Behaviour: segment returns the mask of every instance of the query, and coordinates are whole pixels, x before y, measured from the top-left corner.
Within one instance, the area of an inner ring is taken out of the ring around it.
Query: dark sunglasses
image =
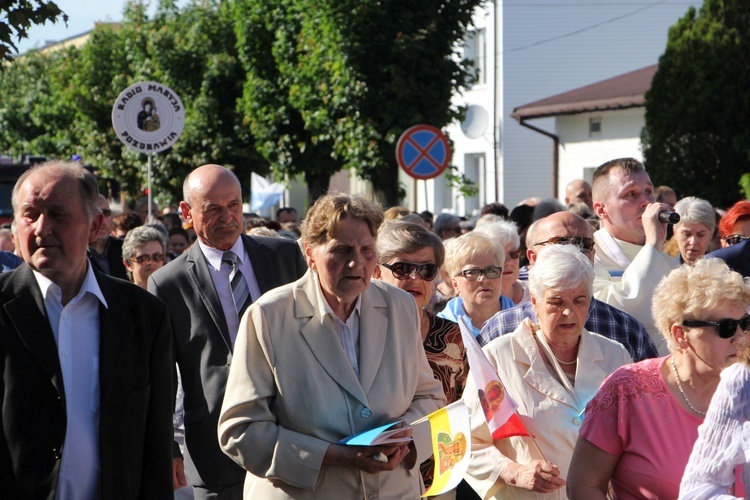
[[[590,253],[594,248],[595,243],[592,238],[584,237],[552,237],[545,241],[536,243],[533,246],[549,244],[571,244],[575,246],[584,253]]]
[[[738,325],[744,331],[750,330],[750,315],[747,315],[738,320],[732,319],[724,319],[717,321],[687,320],[683,320],[682,325],[689,327],[701,327],[708,326],[717,328],[719,337],[724,339],[728,339],[734,336]]]
[[[145,262],[151,262],[152,260],[155,262],[164,262],[166,256],[162,253],[157,252],[151,255],[145,254],[131,258],[131,261],[139,264],[143,264]]]
[[[489,279],[496,279],[502,276],[503,268],[498,266],[491,266],[483,269],[479,268],[472,268],[460,271],[459,275],[462,275],[468,281],[477,281],[482,275]]]
[[[724,238],[724,241],[728,244],[726,245],[732,246],[740,243],[746,240],[750,239],[750,237],[745,236],[738,234],[733,234]]]
[[[381,264],[392,272],[395,277],[400,280],[414,279],[418,273],[418,276],[425,281],[432,281],[437,276],[438,270],[438,266],[432,263],[422,264],[418,264],[406,262],[396,262],[392,264]]]

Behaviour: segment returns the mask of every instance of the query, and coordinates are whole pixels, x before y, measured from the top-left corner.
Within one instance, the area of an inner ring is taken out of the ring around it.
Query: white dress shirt
[[[91,264],[88,263],[86,276],[78,294],[63,307],[61,300],[62,294],[60,287],[39,273],[33,272],[44,297],[44,303],[57,346],[63,381],[67,422],[59,475],[55,498],[61,500],[93,499],[101,496],[100,487],[99,423],[100,415],[99,354],[100,337],[99,326],[99,301],[107,308],[106,301],[95,278]]]
[[[321,288],[317,273],[313,273],[314,280],[316,284],[316,291],[318,295],[318,306],[320,311],[322,311],[321,320],[321,325],[323,325],[327,316],[331,318],[334,329],[352,367],[359,380],[359,339],[360,335],[359,320],[361,304],[361,294],[359,295],[355,304],[355,308],[345,322],[340,319],[334,312],[324,295]]]
[[[232,345],[235,341],[240,321],[238,316],[232,293],[230,278],[231,266],[222,263],[222,259],[225,252],[208,246],[198,240],[199,246],[209,265],[209,270],[216,290],[221,302],[222,307],[227,323]],[[230,250],[238,256],[241,263],[239,267],[248,285],[251,298],[253,303],[260,297],[261,293],[252,265],[246,252],[241,236],[235,243]]]

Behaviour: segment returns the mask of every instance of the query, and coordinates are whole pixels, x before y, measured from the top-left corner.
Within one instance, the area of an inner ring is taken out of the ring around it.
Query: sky
[[[55,0],[56,4],[69,16],[67,26],[61,21],[33,27],[28,32],[29,37],[18,43],[19,53],[23,53],[33,48],[40,48],[50,41],[61,41],[91,30],[96,22],[120,22],[123,17],[122,13],[126,0]],[[156,0],[152,0],[149,11],[151,15],[155,10]]]

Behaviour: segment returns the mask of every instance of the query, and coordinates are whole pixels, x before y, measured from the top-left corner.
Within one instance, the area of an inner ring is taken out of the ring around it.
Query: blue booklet
[[[412,437],[403,436],[393,437],[394,435],[403,431],[406,427],[393,428],[403,421],[397,421],[366,431],[347,437],[338,442],[338,444],[357,446],[371,446],[395,443],[407,443],[412,440]]]

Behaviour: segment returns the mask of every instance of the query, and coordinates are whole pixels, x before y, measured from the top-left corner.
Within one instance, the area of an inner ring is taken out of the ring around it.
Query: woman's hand
[[[555,465],[542,460],[537,459],[526,465],[522,465],[515,463],[506,466],[500,475],[501,479],[507,484],[537,492],[544,493],[549,493],[562,487],[566,484],[565,480],[559,477],[560,473],[559,468]]]
[[[392,471],[410,454],[413,448],[411,444],[404,443],[376,446],[352,446],[333,444],[329,446],[323,459],[323,464],[353,467],[373,475],[385,471]],[[417,453],[413,453],[414,458],[410,457],[404,463],[405,468],[413,467]],[[408,466],[411,461],[411,467]]]

